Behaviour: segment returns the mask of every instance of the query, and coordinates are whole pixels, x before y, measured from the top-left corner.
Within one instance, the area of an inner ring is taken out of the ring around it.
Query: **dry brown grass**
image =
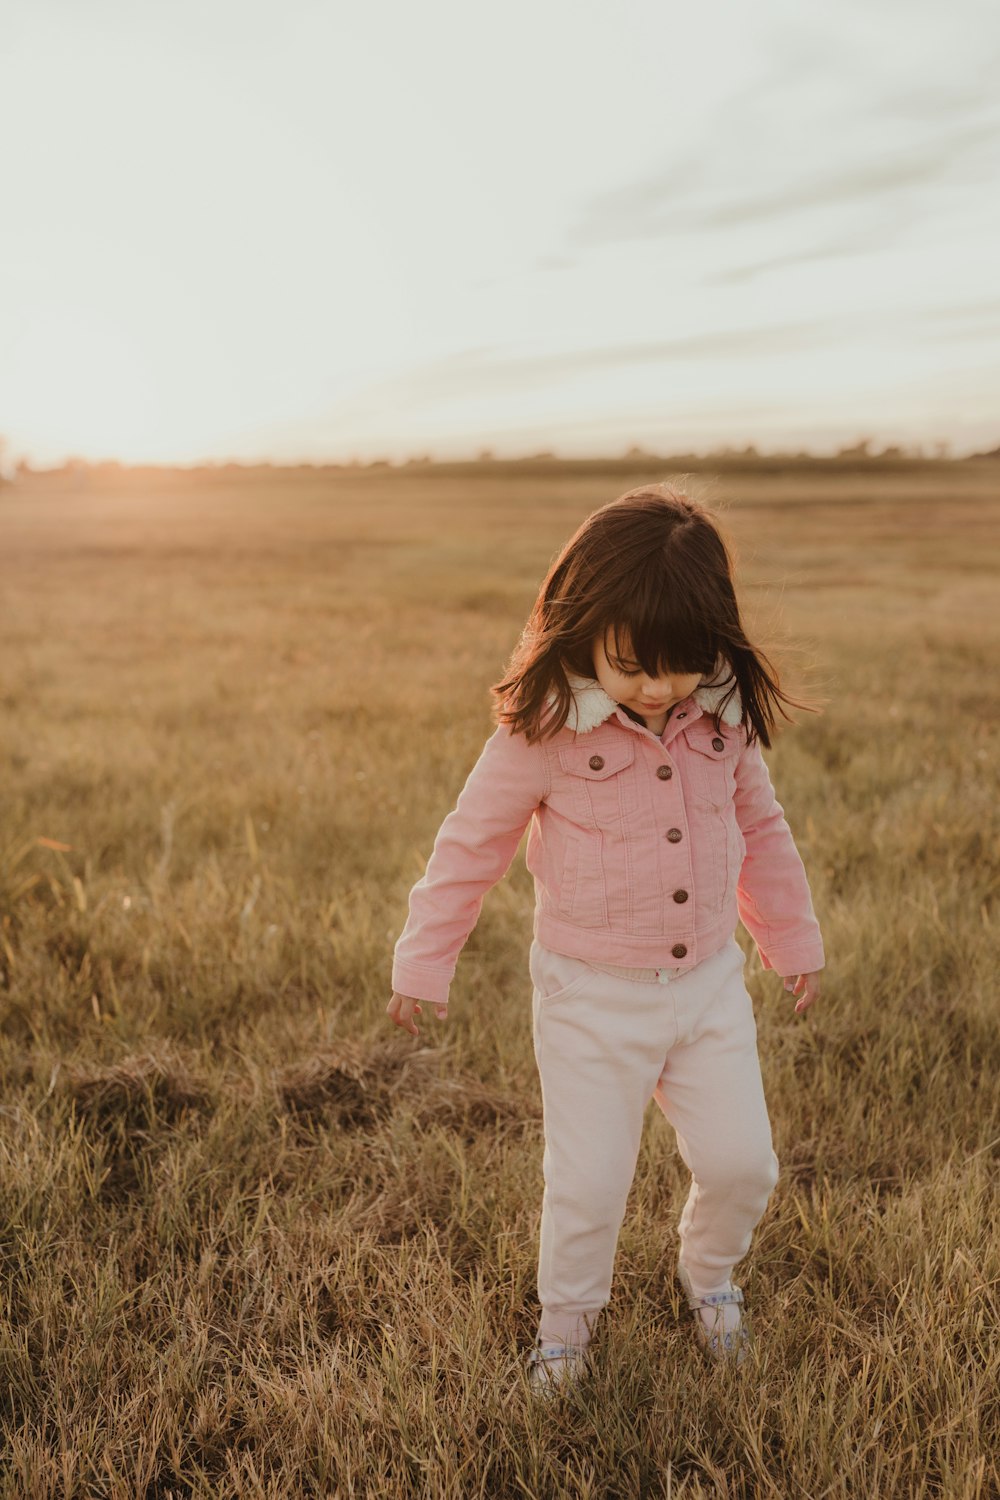
[[[0,1496],[569,1496],[982,1497],[1000,1494],[999,1020],[997,1010],[998,466],[986,462],[726,473],[707,487],[739,549],[746,611],[795,691],[828,698],[824,713],[780,730],[767,760],[809,871],[829,957],[821,1002],[799,1019],[775,976],[747,963],[781,1178],[741,1271],[759,1347],[741,1380],[703,1364],[674,1283],[675,1224],[688,1184],[670,1129],[651,1105],[590,1387],[562,1411],[535,1411],[517,1390],[518,1359],[533,1336],[542,1134],[526,965],[533,892],[521,857],[493,893],[459,963],[447,1024],[425,1009],[419,1041],[393,1029],[386,1015],[392,946],[434,835],[490,729],[489,698],[550,556],[589,509],[647,477],[606,468],[477,473],[252,474],[29,480],[1,490],[4,735],[0,867],[0,1255],[4,1301],[0,1317]]]

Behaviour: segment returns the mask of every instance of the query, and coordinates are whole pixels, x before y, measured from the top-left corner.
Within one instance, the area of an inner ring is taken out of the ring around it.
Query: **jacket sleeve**
[[[759,741],[744,749],[737,761],[735,802],[736,816],[747,846],[737,888],[738,917],[754,939],[763,967],[777,970],[783,977],[816,971],[825,966],[825,955],[805,869],[782,809],[776,797]]]
[[[531,815],[547,793],[547,755],[540,741],[528,746],[523,734],[512,734],[508,725],[502,722],[488,739],[453,808],[441,825],[423,876],[410,891],[408,920],[394,947],[392,990],[432,1003],[446,1004],[459,953],[479,917],[485,893],[508,871]]]

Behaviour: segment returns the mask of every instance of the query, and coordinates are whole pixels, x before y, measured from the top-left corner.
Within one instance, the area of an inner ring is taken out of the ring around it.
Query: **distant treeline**
[[[803,450],[762,452],[752,445],[737,449],[729,446],[703,453],[659,454],[634,446],[619,456],[562,457],[549,449],[517,457],[499,457],[490,449],[483,449],[473,458],[438,458],[423,453],[404,460],[377,459],[336,462],[210,461],[192,465],[126,464],[115,460],[91,461],[73,456],[60,466],[35,467],[23,459],[7,468],[6,479],[66,476],[101,478],[170,476],[211,477],[266,475],[306,475],[384,473],[477,473],[490,470],[523,474],[556,468],[569,473],[711,472],[788,470],[798,468],[905,468],[1000,459],[1000,447],[955,459],[946,442],[935,442],[927,452],[922,445],[875,447],[868,438],[825,456]]]

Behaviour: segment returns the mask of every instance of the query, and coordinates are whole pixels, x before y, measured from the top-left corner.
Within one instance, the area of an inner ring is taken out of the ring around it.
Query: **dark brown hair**
[[[593,642],[609,629],[618,649],[621,631],[628,635],[631,655],[649,675],[659,675],[660,668],[712,678],[719,660],[731,670],[720,685],[733,684],[711,717],[718,732],[721,712],[738,686],[749,745],[757,738],[770,748],[776,708],[791,722],[783,703],[817,713],[816,706],[783,693],[773,664],[745,635],[735,594],[732,555],[715,516],[703,505],[667,482],[634,488],[588,515],[551,564],[502,680],[492,686],[498,720],[525,734],[529,743],[558,732],[566,722],[573,697],[565,671],[594,679]]]

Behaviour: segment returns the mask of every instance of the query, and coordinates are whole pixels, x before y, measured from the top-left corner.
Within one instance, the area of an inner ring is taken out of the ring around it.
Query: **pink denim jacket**
[[[632,967],[693,967],[730,940],[740,919],[751,934],[763,965],[786,977],[822,969],[826,960],[805,870],[758,744],[747,747],[737,689],[725,711],[720,735],[707,715],[725,694],[728,669],[721,664],[712,679],[672,709],[661,737],[633,719],[592,679],[567,674],[574,699],[566,725],[554,736],[531,745],[502,723],[488,739],[453,809],[440,827],[424,874],[410,891],[408,920],[394,948],[392,990],[432,1003],[446,1004],[459,953],[479,917],[484,895],[507,871],[530,822],[524,859],[535,884],[534,936],[547,947],[578,958]]]

